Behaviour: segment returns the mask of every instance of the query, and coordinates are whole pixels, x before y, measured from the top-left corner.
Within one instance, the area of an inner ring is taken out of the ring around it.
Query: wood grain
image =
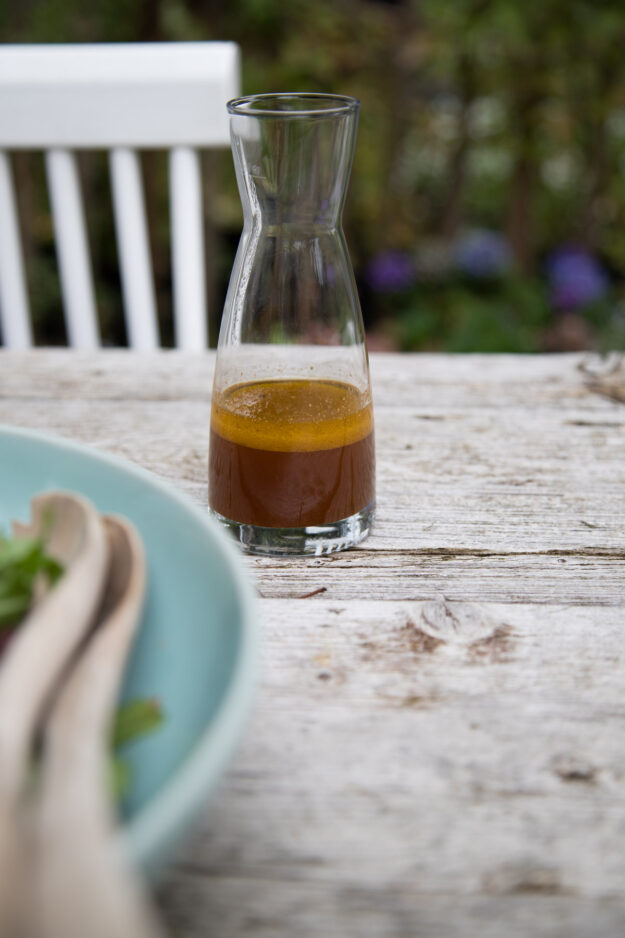
[[[217,803],[160,896],[176,927],[200,935],[198,922],[211,920],[219,935],[457,935],[490,934],[587,935],[590,920],[604,925],[601,935],[621,935],[625,912],[625,859],[617,834],[625,823],[623,664],[623,614],[615,608],[457,603],[334,602],[269,601],[264,604],[265,678],[252,726]]]
[[[619,938],[625,933],[625,642],[625,367],[621,356],[518,356],[372,355],[378,470],[378,518],[375,532],[358,550],[317,559],[278,561],[262,558],[244,559],[262,597],[263,679],[251,725],[215,801],[158,892],[173,934],[186,938],[209,934],[225,938],[474,938],[596,935]],[[0,355],[0,420],[59,433],[122,455],[168,479],[200,505],[206,505],[206,453],[213,357],[171,352],[148,357],[119,351],[91,355],[43,351]]]

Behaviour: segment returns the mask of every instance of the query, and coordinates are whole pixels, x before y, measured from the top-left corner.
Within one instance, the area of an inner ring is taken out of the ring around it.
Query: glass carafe
[[[228,104],[233,155],[244,215],[244,226],[229,285],[218,343],[212,402],[209,459],[209,506],[214,515],[232,530],[247,551],[266,554],[323,554],[357,545],[370,531],[375,507],[375,467],[372,398],[363,324],[353,273],[340,222],[355,145],[359,103],[353,97],[315,94],[265,94],[236,99]]]

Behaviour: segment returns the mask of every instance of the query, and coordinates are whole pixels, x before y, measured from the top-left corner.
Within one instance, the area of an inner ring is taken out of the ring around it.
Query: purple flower
[[[364,274],[366,282],[373,291],[380,293],[388,293],[399,292],[410,288],[415,283],[416,275],[414,262],[411,256],[405,252],[395,251],[385,251],[374,256],[367,266]]]
[[[476,229],[468,232],[459,239],[455,247],[454,257],[457,268],[467,276],[475,278],[488,278],[500,276],[509,269],[511,262],[511,252],[507,241],[504,236],[497,232],[485,229]]]
[[[547,262],[547,275],[549,284],[551,305],[556,309],[571,311],[600,300],[606,293],[609,283],[607,274],[597,259],[583,248],[574,246],[565,246],[552,253]]]

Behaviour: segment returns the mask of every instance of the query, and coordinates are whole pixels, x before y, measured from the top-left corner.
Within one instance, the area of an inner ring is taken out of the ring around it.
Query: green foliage
[[[40,538],[10,538],[0,537],[0,632],[14,628],[27,613],[31,604],[36,582],[40,580],[45,584],[53,585],[61,575],[62,569],[58,562],[47,554],[44,541]]]
[[[153,698],[138,698],[125,703],[118,709],[114,725],[112,729],[112,744],[116,749],[124,746],[156,729],[162,724],[163,718],[162,712],[159,702]]]
[[[151,698],[138,698],[126,702],[119,707],[117,711],[111,733],[111,787],[114,798],[119,801],[127,794],[132,782],[132,774],[128,765],[121,753],[124,747],[152,733],[161,727],[164,719],[162,709],[158,700]]]
[[[233,39],[242,46],[243,92],[315,90],[353,94],[362,101],[359,138],[345,216],[346,235],[358,277],[371,256],[387,249],[415,252],[423,241],[440,237],[451,245],[465,227],[486,227],[504,233],[511,246],[518,276],[508,287],[487,295],[481,287],[449,280],[436,294],[436,303],[446,309],[444,331],[428,328],[430,293],[411,301],[413,312],[403,314],[402,343],[426,341],[447,348],[485,347],[540,348],[534,309],[548,319],[541,265],[545,254],[563,242],[576,241],[608,264],[618,285],[625,271],[625,70],[621,49],[625,35],[622,0],[542,0],[538,3],[509,0],[406,0],[393,4],[364,0],[234,0],[102,0],[90,5],[72,0],[15,0],[0,8],[1,41],[96,41]],[[241,218],[231,158],[226,153],[215,166],[216,194],[210,210],[218,226],[215,303],[222,302]],[[164,199],[152,227],[161,308],[169,288]],[[36,304],[44,323],[56,301],[55,284],[44,267]],[[105,332],[115,339],[119,299],[117,285],[104,291]],[[621,335],[608,314],[589,322],[599,337]],[[112,243],[110,218],[94,221],[93,244]],[[165,184],[161,174],[153,174],[152,193]],[[527,301],[527,293],[543,295],[542,303]],[[407,318],[420,323],[405,333]],[[374,308],[364,311],[372,321]]]
[[[399,347],[408,350],[417,348],[442,349],[454,352],[535,352],[541,349],[543,333],[550,323],[550,314],[544,292],[537,283],[513,276],[509,276],[478,287],[460,279],[448,283],[418,287],[402,303],[396,317],[394,330]]]

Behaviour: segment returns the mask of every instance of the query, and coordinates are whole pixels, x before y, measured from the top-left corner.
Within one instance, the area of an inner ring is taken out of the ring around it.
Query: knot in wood
[[[493,619],[483,610],[473,604],[453,602],[443,599],[424,603],[421,610],[420,628],[426,634],[440,642],[478,649],[485,648],[494,644],[508,642],[512,629],[508,626]]]

